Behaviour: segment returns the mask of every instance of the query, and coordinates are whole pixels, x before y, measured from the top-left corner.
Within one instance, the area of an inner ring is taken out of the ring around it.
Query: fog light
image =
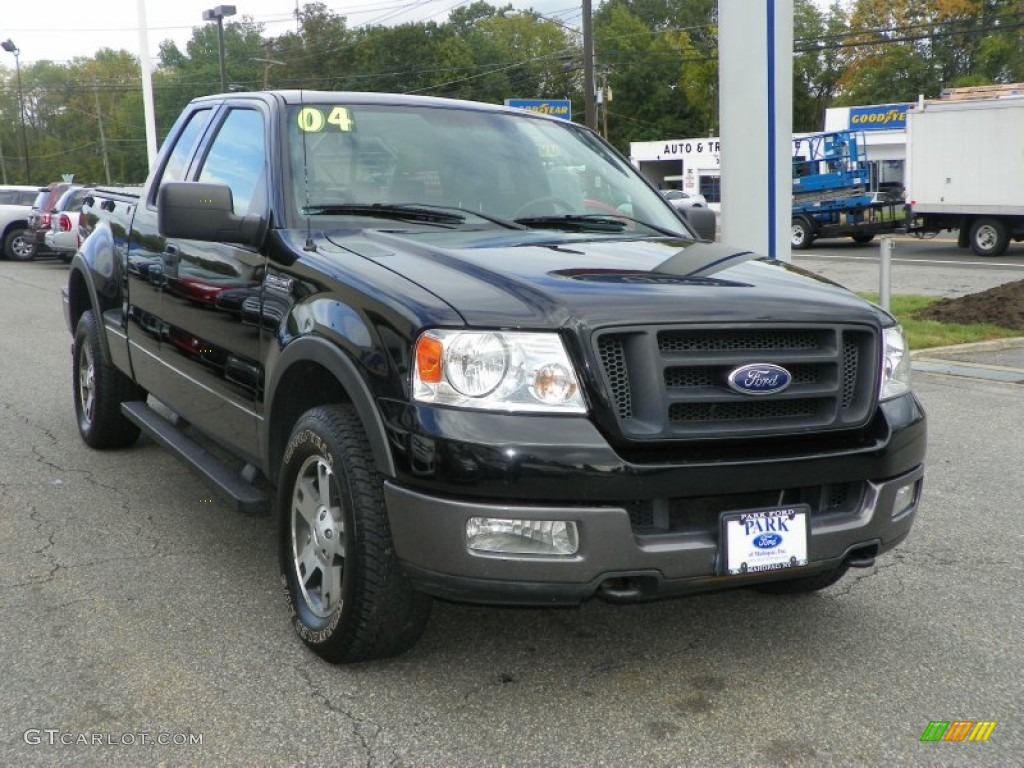
[[[917,495],[917,491],[920,481],[915,482],[904,485],[897,489],[894,499],[892,517],[898,517],[907,512],[916,503]]]
[[[467,543],[470,549],[485,552],[516,554],[573,555],[578,551],[578,536],[576,523],[569,521],[499,519],[474,517],[468,520],[466,526]]]

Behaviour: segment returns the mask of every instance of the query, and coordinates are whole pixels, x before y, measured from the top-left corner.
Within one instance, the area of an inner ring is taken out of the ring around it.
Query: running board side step
[[[142,401],[122,402],[121,412],[159,445],[169,450],[216,489],[232,501],[237,511],[247,514],[260,514],[268,509],[266,494],[245,479]]]

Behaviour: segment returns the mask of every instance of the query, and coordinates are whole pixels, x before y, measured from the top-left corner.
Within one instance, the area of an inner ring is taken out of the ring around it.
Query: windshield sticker
[[[356,128],[350,112],[347,108],[340,106],[335,106],[325,115],[324,111],[316,107],[303,107],[297,114],[297,121],[300,131],[313,133],[325,131],[328,126],[334,126],[339,132],[352,132]]]

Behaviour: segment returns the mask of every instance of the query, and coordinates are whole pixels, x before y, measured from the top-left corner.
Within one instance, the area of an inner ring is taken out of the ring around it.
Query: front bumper
[[[662,462],[623,459],[585,419],[559,422],[481,414],[427,413],[404,421],[407,447],[396,456],[399,474],[385,484],[385,496],[396,553],[419,589],[438,596],[470,602],[525,604],[573,604],[595,595],[616,599],[643,599],[747,585],[760,581],[804,576],[850,564],[863,564],[899,543],[910,531],[917,509],[924,472],[926,420],[914,396],[906,396],[881,404],[875,426],[844,449],[837,441],[798,450],[791,445],[766,454],[754,448],[728,457],[707,447],[686,453],[664,451]],[[807,567],[739,576],[725,575],[719,547],[719,517],[724,512],[805,502],[810,510]],[[579,551],[572,556],[494,554],[469,549],[466,536],[466,522],[470,517],[575,521],[579,534]],[[912,502],[895,509],[897,489],[912,485]]]
[[[818,515],[812,509],[808,552],[810,563],[802,568],[739,576],[725,575],[720,560],[718,526],[709,524],[705,529],[646,535],[637,531],[625,506],[529,506],[446,500],[386,483],[385,494],[395,546],[405,568],[420,589],[440,597],[471,602],[522,604],[574,604],[596,595],[616,600],[638,600],[741,586],[777,578],[794,578],[836,568],[851,561],[862,563],[897,545],[910,531],[918,505],[924,468],[920,466],[900,476],[880,481],[867,481],[857,506],[838,513]],[[575,556],[507,555],[471,551],[466,545],[466,523],[470,516],[546,520],[573,520],[578,526],[580,547]],[[897,488],[914,484],[913,504],[892,516]]]

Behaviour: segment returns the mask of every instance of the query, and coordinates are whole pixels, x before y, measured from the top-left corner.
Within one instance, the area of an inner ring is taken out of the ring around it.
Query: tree
[[[844,8],[839,0],[835,0],[825,12],[812,0],[794,0],[793,127],[796,132],[812,132],[823,130],[825,112],[835,99],[843,72],[843,50],[839,45],[847,28]]]
[[[623,0],[612,0],[602,5],[595,16],[595,43],[599,70],[606,73],[614,96],[609,115],[609,134],[619,149],[626,150],[630,141],[673,136],[690,136],[707,134],[717,128],[717,51],[707,46],[714,28],[713,4],[702,2],[693,4],[661,2],[636,3]],[[695,16],[696,7],[703,8],[707,16]],[[648,20],[641,18],[635,11],[646,13]]]

